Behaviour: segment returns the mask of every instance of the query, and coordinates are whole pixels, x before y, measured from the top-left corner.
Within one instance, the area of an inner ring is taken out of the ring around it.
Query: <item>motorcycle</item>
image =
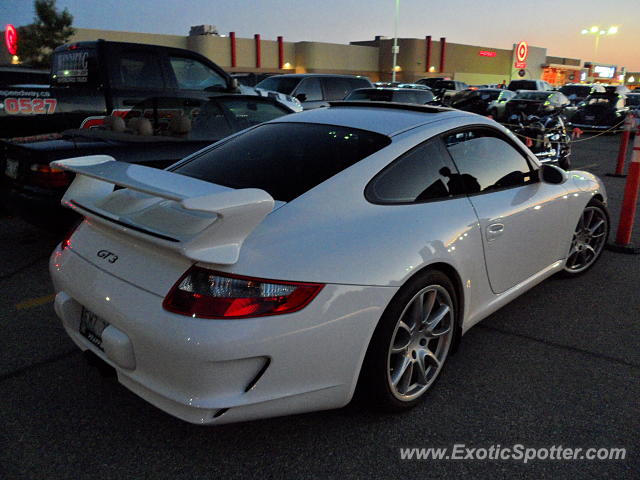
[[[565,170],[570,170],[571,164],[569,157],[571,150],[571,138],[567,131],[565,122],[561,112],[553,112],[546,115],[526,115],[523,111],[512,115],[507,120],[508,128],[524,142],[542,163],[554,163]]]

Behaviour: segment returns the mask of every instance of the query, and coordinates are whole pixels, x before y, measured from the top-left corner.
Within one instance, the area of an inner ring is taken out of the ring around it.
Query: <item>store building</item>
[[[329,73],[366,75],[373,81],[391,79],[393,66],[392,39],[379,36],[372,40],[352,42],[348,45],[319,42],[288,42],[282,37],[272,40],[263,39],[258,33],[252,38],[238,38],[233,31],[227,35],[217,35],[211,25],[192,28],[189,36],[153,34],[77,28],[70,42],[101,39],[116,41],[156,44],[193,50],[206,56],[230,72],[277,73]],[[444,37],[438,39],[426,36],[420,39],[408,38],[398,39],[399,50],[396,66],[397,80],[408,82],[431,76],[445,76],[471,84],[498,84],[515,79],[544,79],[555,85],[584,80],[605,79],[594,75],[597,70],[582,71],[580,59],[547,56],[546,48],[520,42],[507,49],[451,43]],[[7,48],[0,48],[0,64],[10,64],[12,58]]]

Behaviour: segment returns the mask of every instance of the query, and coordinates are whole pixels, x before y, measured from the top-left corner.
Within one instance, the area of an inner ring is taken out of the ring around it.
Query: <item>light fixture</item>
[[[616,26],[612,26],[608,29],[607,34],[612,35],[618,33],[618,27]]]
[[[597,33],[599,31],[599,27],[597,26],[592,26],[590,30],[591,33]]]
[[[588,34],[589,32],[589,30],[587,29],[583,29],[581,32],[581,34]]]

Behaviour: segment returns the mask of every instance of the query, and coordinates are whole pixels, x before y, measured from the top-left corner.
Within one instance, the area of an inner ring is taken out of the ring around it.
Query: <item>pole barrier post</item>
[[[633,146],[632,159],[630,164],[626,182],[623,200],[621,208],[619,224],[615,243],[609,246],[609,250],[625,253],[632,253],[636,254],[640,253],[640,247],[634,247],[631,243],[631,239],[640,185],[640,127],[636,133]]]
[[[629,141],[631,133],[634,127],[634,118],[632,114],[628,113],[625,118],[624,123],[623,132],[617,159],[616,169],[613,174],[607,174],[607,176],[618,177],[627,177],[624,173],[624,166],[627,155]]]

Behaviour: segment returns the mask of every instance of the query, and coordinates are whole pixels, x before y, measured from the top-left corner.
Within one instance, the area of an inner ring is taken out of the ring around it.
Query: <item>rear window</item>
[[[302,77],[283,77],[275,76],[266,79],[260,82],[255,87],[273,91],[285,94],[291,94],[295,88],[302,79]]]
[[[514,91],[522,89],[523,90],[537,90],[538,86],[535,81],[527,80],[515,80],[510,82],[508,89]]]
[[[592,89],[592,87],[588,85],[581,85],[577,86],[563,86],[558,90],[567,96],[574,95],[580,97],[585,97],[589,95]]]
[[[348,100],[381,101],[391,101],[393,95],[393,91],[389,90],[357,90],[350,93],[346,98]]]
[[[632,106],[636,106],[640,105],[640,94],[635,94],[631,95],[628,95],[627,98],[627,104]]]
[[[514,99],[537,100],[539,101],[546,100],[550,97],[551,93],[544,91],[543,92],[537,91],[520,91],[515,95]]]
[[[52,68],[51,85],[94,85],[98,83],[98,76],[97,55],[95,49],[74,49],[55,53],[52,60]]]
[[[259,126],[254,129],[220,144],[173,169],[177,173],[233,188],[261,188],[278,200],[289,202],[345,169],[386,146],[391,141],[388,137],[368,131],[329,125],[286,123],[273,123]]]

